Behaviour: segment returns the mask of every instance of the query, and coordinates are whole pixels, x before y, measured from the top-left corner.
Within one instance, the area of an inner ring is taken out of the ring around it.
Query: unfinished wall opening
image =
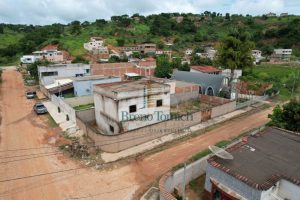
[[[114,127],[110,125],[109,124],[110,132],[114,133]]]
[[[156,107],[161,107],[163,105],[163,101],[164,100],[160,99],[156,101]]]
[[[136,112],[137,108],[136,110],[136,105],[133,105],[129,106],[129,113],[133,113]]]

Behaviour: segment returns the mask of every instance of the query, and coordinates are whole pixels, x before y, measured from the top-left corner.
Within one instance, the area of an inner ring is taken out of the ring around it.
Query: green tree
[[[272,126],[276,126],[280,128],[282,128],[293,131],[300,132],[300,103],[299,99],[298,101],[294,99],[287,104],[283,105],[283,107],[277,106],[273,109],[273,113],[267,116],[271,119],[271,122],[269,124]]]
[[[225,19],[230,20],[230,14],[228,13],[225,14]]]
[[[141,53],[140,52],[136,52],[136,51],[132,53],[132,57],[134,58],[138,58],[141,59],[142,57]]]
[[[33,63],[29,65],[28,65],[27,69],[31,77],[32,77],[36,80],[40,79],[39,78],[38,75],[38,66],[46,66],[50,64],[52,64],[48,61],[37,61]]]
[[[110,63],[114,63],[122,61],[121,60],[118,56],[114,55],[113,55],[109,58],[108,62]]]
[[[173,58],[171,63],[171,67],[174,69],[178,68],[176,69],[179,69],[181,66],[181,58],[177,57],[175,58]]]
[[[261,48],[263,55],[269,56],[273,53],[274,49],[274,47],[270,45],[266,45]]]
[[[161,78],[170,78],[172,72],[172,68],[167,55],[162,55],[158,57],[157,56],[156,62],[157,68],[156,66],[155,72],[155,76]]]
[[[4,29],[3,26],[0,25],[0,34],[3,34],[4,33]]]
[[[123,38],[118,38],[117,41],[118,46],[122,47],[123,46],[125,45],[125,39]]]
[[[190,71],[190,67],[188,63],[186,61],[185,63],[181,65],[178,69],[181,71]]]
[[[202,58],[199,56],[195,54],[192,56],[191,63],[191,65],[213,65],[213,63],[211,59],[207,58]]]
[[[71,34],[78,35],[81,33],[81,25],[80,21],[74,21],[70,23],[70,30]]]
[[[87,64],[90,62],[81,56],[76,56],[74,60],[72,60],[72,63],[83,63]]]
[[[254,61],[252,55],[252,49],[254,48],[254,44],[250,39],[250,34],[244,30],[240,28],[231,31],[227,37],[223,40],[221,45],[219,49],[218,50],[216,58],[216,62],[220,67],[227,68],[231,70],[231,74],[229,82],[230,86],[229,92],[231,93],[233,88],[233,86],[234,70],[238,69],[242,69],[251,68],[255,65],[253,63]]]

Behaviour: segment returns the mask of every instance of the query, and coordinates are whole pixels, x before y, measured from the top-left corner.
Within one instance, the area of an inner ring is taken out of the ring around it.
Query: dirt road
[[[17,71],[9,70],[3,72],[3,82],[1,86],[1,107],[2,123],[0,131],[1,136],[0,153],[0,199],[15,199],[50,200],[71,199],[77,197],[87,197],[84,199],[130,199],[130,194],[132,194],[137,186],[132,186],[135,176],[131,171],[129,167],[125,167],[106,172],[106,171],[101,172],[91,169],[85,169],[59,154],[56,149],[44,143],[44,135],[51,131],[41,117],[37,117],[32,111],[33,101],[25,99],[24,92],[25,92],[21,76]]]
[[[0,153],[0,199],[47,199],[51,200],[70,199],[104,199],[106,200],[131,199],[133,194],[137,189],[141,190],[171,168],[180,163],[192,155],[219,141],[234,137],[245,131],[261,125],[267,122],[267,115],[271,110],[266,110],[246,117],[238,118],[202,135],[182,143],[176,146],[134,162],[125,166],[108,171],[97,171],[93,169],[86,169],[60,154],[57,149],[53,148],[45,143],[44,136],[52,131],[41,117],[36,116],[32,111],[33,101],[27,100],[24,96],[24,88],[21,76],[18,72],[11,70],[6,70],[3,74],[3,82],[1,86],[1,108],[2,122],[0,132],[1,136]]]

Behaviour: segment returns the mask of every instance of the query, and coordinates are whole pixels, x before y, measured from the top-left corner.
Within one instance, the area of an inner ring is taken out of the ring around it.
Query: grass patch
[[[253,71],[245,76],[244,77],[247,81],[259,83],[269,83],[273,84],[273,88],[274,88],[280,91],[279,96],[279,100],[284,101],[289,100],[292,96],[292,89],[291,85],[294,81],[294,77],[297,77],[298,74],[300,76],[300,68],[300,67],[295,65],[281,64],[262,64],[253,68]],[[297,78],[295,83],[296,87],[296,90],[294,91],[294,95],[300,94],[300,77],[299,78],[298,76],[298,81]]]
[[[49,113],[47,115],[47,122],[49,126],[53,128],[58,127],[58,125]]]
[[[233,142],[228,140],[224,140],[222,141],[221,141],[215,144],[215,146],[220,147],[218,148],[223,148],[230,144],[231,143]]]
[[[68,93],[61,95],[65,98],[72,98],[76,96],[72,93]]]
[[[91,104],[86,104],[73,107],[76,111],[83,110],[92,109],[90,108],[94,107],[94,103],[89,103]]]
[[[212,152],[208,149],[206,149],[192,156],[191,161],[195,161],[200,159],[210,154]]]

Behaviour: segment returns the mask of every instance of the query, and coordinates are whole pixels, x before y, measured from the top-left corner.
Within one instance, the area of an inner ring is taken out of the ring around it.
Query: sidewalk
[[[202,130],[208,127],[225,121],[244,113],[249,111],[253,108],[249,107],[242,109],[233,111],[233,112],[223,115],[207,121],[208,122],[203,122],[191,127],[190,128],[190,129],[184,132],[180,133],[172,133],[145,143],[141,144],[125,150],[121,151],[117,153],[108,153],[104,152],[101,154],[101,158],[103,159],[105,163],[110,162],[111,162],[130,156],[150,150],[164,143],[172,141],[186,136],[196,131]]]

